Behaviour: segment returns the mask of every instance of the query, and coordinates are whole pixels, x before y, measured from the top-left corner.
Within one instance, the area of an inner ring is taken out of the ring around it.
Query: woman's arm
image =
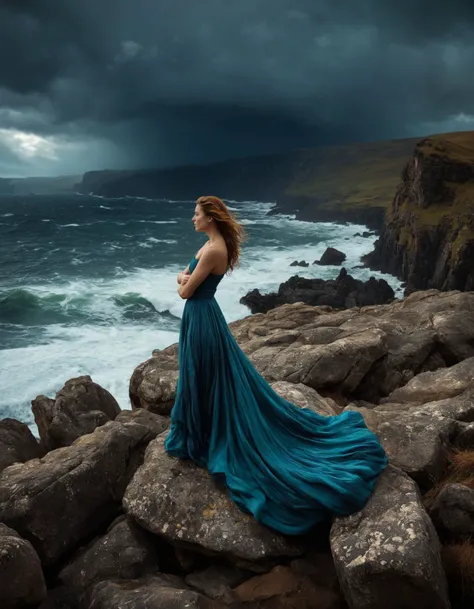
[[[182,285],[178,288],[178,292],[182,299],[186,299],[190,298],[198,287],[214,269],[216,265],[216,253],[210,249],[206,249],[201,255],[197,265],[190,276],[186,283]]]
[[[188,276],[190,275],[189,268],[189,264],[184,271],[178,273],[177,278],[177,283],[181,285],[182,281],[184,275]]]

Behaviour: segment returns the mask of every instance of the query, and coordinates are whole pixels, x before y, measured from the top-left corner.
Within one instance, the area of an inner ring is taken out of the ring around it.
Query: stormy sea
[[[0,196],[0,418],[11,417],[24,421],[35,431],[30,401],[41,393],[52,398],[69,378],[87,375],[113,394],[122,408],[129,408],[128,387],[134,368],[150,356],[153,349],[168,346],[177,340],[184,301],[176,293],[176,277],[207,237],[195,232],[191,220],[195,204],[191,201],[175,201],[133,198],[108,199],[83,195],[30,196]],[[375,237],[355,236],[367,230],[365,226],[297,221],[293,216],[267,215],[273,204],[254,201],[230,202],[231,209],[245,226],[247,234],[240,267],[222,281],[216,297],[228,322],[247,316],[250,310],[239,303],[239,298],[257,286],[262,292],[273,291],[293,274],[307,277],[336,278],[339,268],[315,266],[290,268],[291,261],[304,259],[310,263],[321,256],[329,245],[346,252],[345,268],[356,278],[366,280],[372,275],[385,278],[394,288],[399,287],[398,279],[358,267],[361,255],[371,251]]]

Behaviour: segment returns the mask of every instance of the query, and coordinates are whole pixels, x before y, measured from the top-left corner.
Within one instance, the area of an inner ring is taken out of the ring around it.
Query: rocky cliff
[[[474,290],[474,131],[427,138],[418,143],[412,156],[403,171],[402,178],[394,198],[386,213],[385,223],[374,251],[365,260],[371,268],[382,270],[398,276],[407,281],[408,290],[432,288],[443,290]]]

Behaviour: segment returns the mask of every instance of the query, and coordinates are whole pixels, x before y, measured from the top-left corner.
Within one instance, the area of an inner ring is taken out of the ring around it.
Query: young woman
[[[307,409],[300,409],[277,394],[255,368],[236,342],[214,297],[218,285],[226,273],[232,270],[238,262],[243,230],[220,198],[209,196],[198,198],[193,219],[195,231],[207,233],[208,240],[178,277],[178,293],[186,302],[181,324],[179,343],[179,376],[176,399],[171,415],[172,424],[166,440],[167,454],[183,459],[191,459],[224,482],[232,499],[242,510],[253,515],[256,520],[285,534],[303,534],[329,515],[346,515],[362,508],[372,492],[376,479],[387,464],[387,457],[377,438],[366,426],[360,413],[347,411],[338,416],[321,416]]]

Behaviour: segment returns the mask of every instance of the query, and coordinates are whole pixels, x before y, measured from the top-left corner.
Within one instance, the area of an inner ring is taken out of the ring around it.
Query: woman
[[[238,262],[243,231],[220,198],[209,196],[198,198],[193,219],[196,231],[207,233],[208,240],[178,277],[178,293],[186,302],[182,319],[179,342],[179,376],[176,399],[171,415],[172,425],[166,441],[167,454],[183,459],[191,459],[224,481],[234,502],[258,521],[285,534],[302,534],[330,515],[346,515],[362,508],[372,492],[376,479],[387,463],[387,457],[376,436],[367,429],[360,413],[348,411],[338,416],[326,417],[293,405],[278,395],[257,371],[236,342],[214,297],[217,286],[227,272],[232,270]]]

